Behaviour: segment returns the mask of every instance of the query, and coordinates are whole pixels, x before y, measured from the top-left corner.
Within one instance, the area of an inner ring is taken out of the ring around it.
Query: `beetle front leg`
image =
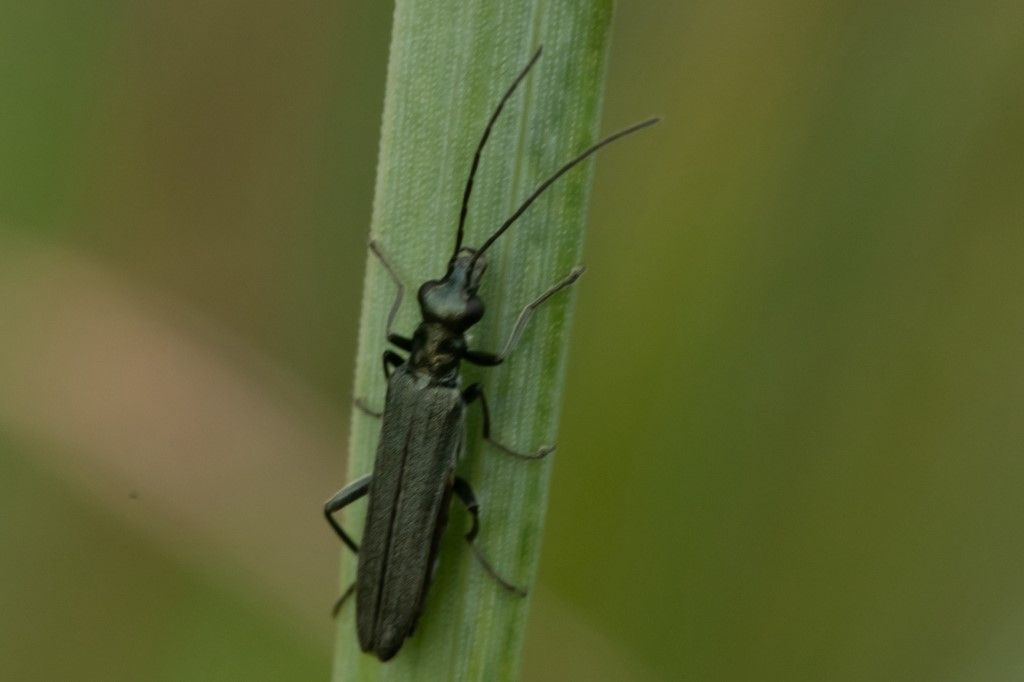
[[[548,289],[532,302],[523,308],[518,317],[511,333],[501,352],[497,354],[481,351],[467,351],[463,357],[467,361],[480,366],[495,366],[504,362],[517,344],[526,325],[537,308],[555,294],[573,284],[582,274],[586,269],[582,266],[577,266],[564,278]]]
[[[476,558],[487,573],[505,589],[522,597],[527,595],[526,590],[508,581],[498,574],[474,541],[479,531],[479,505],[472,490],[467,481],[457,476],[454,482],[453,490],[466,507],[472,517],[472,527],[465,537],[471,548]]]
[[[404,295],[404,286],[395,269],[380,247],[376,240],[370,240],[369,247],[372,253],[377,257],[397,288],[396,297],[389,311],[386,326],[386,338],[393,344],[406,351],[411,351],[412,340],[392,332],[394,320],[400,308]]]
[[[483,436],[486,441],[506,454],[517,458],[533,460],[544,458],[554,451],[554,446],[541,446],[536,452],[528,453],[519,452],[495,440],[491,436],[490,410],[481,384],[477,383],[469,386],[463,393],[463,400],[467,405],[478,399],[481,406],[483,418]]]
[[[346,486],[329,499],[325,504],[324,509],[325,518],[341,539],[354,553],[358,554],[359,550],[358,544],[346,533],[338,522],[334,519],[333,514],[367,494],[371,479],[371,475],[367,474]]]

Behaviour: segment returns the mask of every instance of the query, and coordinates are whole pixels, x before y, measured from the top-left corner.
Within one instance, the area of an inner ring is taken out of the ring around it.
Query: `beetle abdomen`
[[[369,504],[357,575],[357,628],[361,647],[386,661],[395,654],[414,627],[422,609],[422,601],[429,583],[438,538],[445,522],[453,475],[463,430],[464,405],[458,388],[431,384],[427,378],[404,366],[397,369],[389,380],[383,423],[369,495]]]

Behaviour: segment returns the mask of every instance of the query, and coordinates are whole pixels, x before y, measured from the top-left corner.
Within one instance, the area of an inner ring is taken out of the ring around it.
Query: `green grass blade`
[[[484,152],[470,207],[466,245],[479,245],[552,170],[597,139],[612,0],[576,0],[571,2],[475,1],[417,2],[398,0],[395,14],[371,232],[397,267],[408,292],[395,329],[410,335],[419,317],[414,293],[421,282],[442,276],[451,251],[463,187],[477,140],[498,98],[538,45],[544,45],[544,56],[505,109]],[[354,625],[354,599],[339,614],[334,680],[503,680],[517,678],[529,601],[502,591],[479,567],[461,537],[470,520],[456,501],[441,552],[440,565],[416,633],[389,664],[359,651]],[[490,266],[481,291],[488,313],[471,338],[470,347],[498,351],[521,307],[580,262],[592,160],[560,179],[488,253]],[[492,370],[465,369],[464,383],[483,380],[491,403],[495,437],[524,451],[555,442],[568,349],[567,342],[573,291],[557,295],[538,311],[509,363]],[[517,584],[532,586],[538,563],[550,471],[557,454],[541,462],[514,461],[481,441],[478,407],[470,407],[467,447],[459,472],[473,484],[482,507],[479,544],[500,572]],[[371,258],[366,275],[356,369],[356,394],[380,408],[385,388],[380,364],[386,317],[395,290],[382,267]],[[353,410],[349,468],[350,479],[371,471],[380,422]],[[341,514],[348,528],[361,529],[365,506],[360,503]],[[355,578],[355,559],[349,555],[342,560],[342,586]]]

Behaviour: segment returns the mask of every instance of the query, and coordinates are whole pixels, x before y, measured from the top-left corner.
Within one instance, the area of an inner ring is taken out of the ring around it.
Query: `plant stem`
[[[449,0],[442,2],[397,1],[394,21],[371,233],[396,265],[408,291],[395,328],[408,335],[419,321],[414,293],[421,282],[442,276],[453,244],[463,186],[480,133],[500,96],[537,46],[544,45],[544,55],[506,107],[485,149],[470,206],[466,244],[477,247],[545,176],[597,138],[612,0],[534,1]],[[501,589],[476,562],[462,538],[470,519],[456,502],[440,552],[440,564],[417,629],[393,661],[383,664],[359,650],[354,624],[354,599],[339,613],[334,680],[509,680],[518,676],[528,602]],[[480,292],[488,313],[469,340],[470,347],[498,351],[521,307],[580,263],[592,160],[561,178],[488,252],[490,267]],[[483,380],[491,406],[494,437],[524,451],[555,442],[566,365],[572,293],[571,288],[540,307],[508,363],[483,371],[464,366],[464,383]],[[538,565],[550,470],[557,453],[540,462],[516,461],[482,441],[478,408],[471,405],[460,473],[474,486],[481,505],[480,547],[500,573],[519,585],[532,586]],[[366,273],[355,380],[356,395],[380,409],[386,388],[380,367],[386,317],[395,289],[380,264],[371,258]],[[380,423],[353,409],[349,461],[349,479],[371,472]],[[341,515],[347,528],[361,530],[365,506],[359,503]],[[342,562],[342,587],[355,580],[355,558],[347,551]]]

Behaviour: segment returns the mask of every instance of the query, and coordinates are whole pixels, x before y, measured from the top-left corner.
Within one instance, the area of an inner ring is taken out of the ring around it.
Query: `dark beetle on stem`
[[[325,503],[325,516],[346,546],[358,554],[357,578],[336,603],[335,614],[353,590],[356,594],[356,623],[361,648],[386,661],[394,656],[416,625],[431,581],[453,491],[472,514],[473,526],[465,536],[482,567],[505,589],[524,597],[527,592],[499,576],[473,542],[478,532],[478,504],[468,483],[454,472],[463,445],[465,407],[478,399],[483,413],[483,437],[507,455],[536,460],[552,452],[548,446],[531,453],[522,453],[490,439],[490,412],[480,383],[461,390],[459,368],[462,360],[481,366],[497,366],[511,353],[534,310],[554,294],[574,283],[584,269],[577,267],[522,310],[503,349],[497,354],[467,349],[464,333],[483,318],[484,306],[477,294],[486,265],[484,253],[552,183],[573,167],[610,142],[657,122],[651,118],[599,141],[559,168],[522,202],[518,209],[477,249],[462,246],[468,203],[481,153],[502,108],[540,56],[539,48],[500,100],[478,143],[463,195],[454,249],[443,279],[425,282],[418,291],[422,320],[411,339],[391,332],[405,290],[395,270],[375,241],[369,246],[398,287],[387,321],[387,340],[410,355],[407,359],[388,349],[382,356],[388,388],[383,413],[377,413],[357,399],[356,404],[364,413],[383,419],[373,472],[346,486]],[[370,498],[361,548],[342,528],[332,514],[367,494]]]

